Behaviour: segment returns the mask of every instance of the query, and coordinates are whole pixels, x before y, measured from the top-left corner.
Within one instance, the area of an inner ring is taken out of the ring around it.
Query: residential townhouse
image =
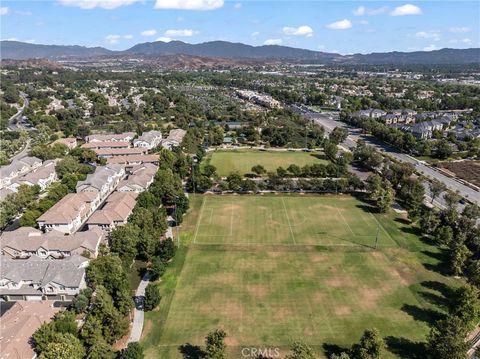
[[[2,269],[0,273],[0,298],[7,301],[26,300],[39,300],[43,299],[69,301],[82,289],[86,288],[85,275],[85,269],[88,264],[88,259],[82,256],[74,255],[61,260],[48,259],[44,259],[33,256],[27,259],[13,259],[6,256],[0,256],[0,262]]]
[[[61,309],[60,307],[54,305],[54,301],[48,300],[43,301],[18,301],[10,308],[2,314],[0,325],[0,331],[2,334],[0,337],[0,357],[7,359],[33,359],[37,357],[31,337],[43,323],[50,322]]]
[[[98,206],[101,202],[100,192],[87,191],[86,192],[72,193],[68,194],[38,218],[37,221],[38,227],[46,232],[54,230],[67,234],[71,234],[77,231]]]
[[[62,138],[55,140],[51,145],[60,144],[67,146],[69,149],[73,149],[77,147],[78,143],[77,144],[77,139],[72,137],[67,137],[69,138]]]
[[[155,175],[158,169],[158,167],[152,164],[143,164],[145,165],[134,166],[130,171],[130,173],[127,178],[121,181],[117,187],[117,191],[122,192],[131,192],[140,193],[144,191],[153,183]]]
[[[139,147],[135,148],[106,148],[94,149],[94,150],[98,157],[107,159],[111,157],[120,156],[134,156],[143,155],[147,153],[148,149],[144,148],[140,148]]]
[[[164,148],[171,149],[174,147],[176,147],[180,146],[186,133],[186,131],[182,129],[175,129],[171,130],[168,136],[165,140],[162,141],[162,145]]]
[[[89,142],[81,145],[81,148],[86,149],[105,149],[124,148],[129,148],[131,145],[131,143],[126,141],[92,141],[94,142]]]
[[[96,142],[115,141],[130,142],[135,138],[136,134],[137,133],[131,132],[124,132],[126,133],[117,134],[113,134],[109,133],[105,134],[98,134],[90,135],[85,138],[86,142]]]
[[[37,229],[30,227],[21,227],[16,230],[4,232],[0,236],[0,245],[2,255],[18,259],[23,259],[35,256],[42,258],[60,259],[76,255],[82,255],[91,258],[95,258],[98,254],[100,244],[104,238],[104,232],[98,229],[93,229],[89,231],[78,232],[68,235],[55,231],[44,233]]]
[[[101,208],[96,210],[87,221],[88,229],[92,230],[96,228],[103,230],[109,231],[118,226],[125,225],[135,206],[138,193],[132,192],[113,192],[107,199]]]
[[[138,138],[133,141],[134,147],[139,147],[149,149],[149,150],[159,146],[162,140],[162,134],[160,131],[156,131],[152,130],[144,133]]]
[[[38,158],[34,157],[24,157],[14,161],[10,164],[6,166],[2,166],[0,169],[0,188],[6,187],[11,184],[13,179],[34,170],[42,165],[42,161]]]
[[[107,164],[121,164],[127,167],[144,164],[159,164],[159,154],[148,154],[146,155],[137,155],[123,156],[119,156],[111,157],[107,158]]]
[[[31,186],[38,185],[41,191],[45,190],[49,185],[57,179],[57,176],[55,168],[55,161],[49,160],[44,162],[41,166],[13,180],[11,184],[7,187],[16,193],[21,185],[26,185]]]
[[[100,195],[100,199],[102,200],[108,196],[116,187],[120,181],[124,178],[125,174],[125,170],[124,166],[117,164],[110,164],[105,166],[98,166],[93,174],[89,174],[85,180],[77,182],[76,191],[77,193],[82,192],[98,192]]]

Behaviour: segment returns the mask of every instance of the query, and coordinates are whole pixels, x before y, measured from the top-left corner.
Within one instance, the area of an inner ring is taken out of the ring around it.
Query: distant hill
[[[275,45],[253,46],[240,43],[234,43],[223,41],[214,41],[197,44],[190,44],[179,41],[165,42],[158,41],[138,44],[124,51],[113,51],[100,47],[67,46],[55,45],[41,45],[25,43],[14,41],[0,41],[1,59],[24,59],[41,58],[53,60],[76,58],[112,57],[130,55],[154,57],[155,56],[185,55],[208,58],[271,60],[278,60],[290,62],[316,63],[369,64],[457,64],[480,63],[480,48],[462,49],[444,49],[432,51],[404,52],[396,52],[344,55]]]
[[[234,43],[223,41],[215,41],[198,44],[190,44],[179,41],[165,42],[154,42],[138,44],[125,51],[125,53],[137,54],[160,55],[167,55],[180,54],[209,57],[236,58],[267,59],[275,59],[301,61],[331,62],[341,58],[341,55],[315,51],[275,45],[253,46],[240,43]]]
[[[27,43],[15,41],[0,41],[0,54],[2,59],[10,59],[21,60],[38,58],[51,59],[56,59],[76,57],[90,57],[114,54],[114,52],[101,47],[88,47],[73,45],[74,46],[52,45],[43,45]]]

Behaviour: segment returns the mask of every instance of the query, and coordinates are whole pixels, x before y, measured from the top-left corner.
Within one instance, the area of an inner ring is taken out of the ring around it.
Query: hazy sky
[[[214,40],[224,40],[254,45],[277,44],[345,54],[361,52],[432,50],[445,47],[458,48],[479,47],[480,37],[480,1],[474,1],[250,1],[195,0],[18,0],[0,2],[1,40],[12,39],[40,44],[72,44],[90,46],[102,46],[111,49],[125,49],[142,42],[180,40],[191,43],[197,43]]]

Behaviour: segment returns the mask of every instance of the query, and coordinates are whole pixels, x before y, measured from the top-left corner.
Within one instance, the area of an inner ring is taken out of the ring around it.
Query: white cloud
[[[388,9],[387,7],[371,8],[367,8],[364,6],[359,6],[359,7],[352,11],[355,16],[371,15],[370,16],[381,14],[387,11]]]
[[[306,25],[301,25],[303,26],[295,27],[283,27],[282,32],[287,35],[301,36],[305,36],[309,37],[313,36],[313,30],[310,26]]]
[[[13,37],[12,38],[2,39],[2,41],[19,41],[17,38]]]
[[[28,43],[32,43],[31,44],[36,42],[36,40],[34,39],[26,39],[28,40],[24,40],[24,42]]]
[[[324,50],[326,48],[325,45],[318,45],[317,48],[321,50]]]
[[[0,7],[0,15],[2,16],[8,14],[9,10],[9,8],[7,7]]]
[[[192,10],[211,10],[223,7],[224,3],[224,0],[157,0],[154,7],[157,9],[169,9]]]
[[[470,31],[471,30],[467,27],[451,27],[449,30],[450,32],[455,33],[465,33]]]
[[[195,35],[199,33],[198,32],[190,29],[171,29],[166,31],[165,30],[164,36],[167,37],[173,38],[182,37],[190,37]]]
[[[168,42],[172,41],[172,39],[168,37],[160,37],[155,40],[156,41],[160,41],[168,43]]]
[[[264,45],[279,45],[283,43],[282,39],[267,39],[264,43]]]
[[[472,43],[472,40],[468,38],[465,38],[460,41],[465,44],[469,44]]]
[[[129,34],[128,35],[124,35],[123,38],[126,39],[133,39],[133,35]]]
[[[366,20],[361,20],[360,19],[359,24],[363,25],[367,25],[370,23]]]
[[[364,6],[359,6],[357,9],[353,10],[353,14],[356,16],[360,16],[365,15],[366,11],[366,7]]]
[[[117,8],[123,6],[129,5],[142,0],[58,0],[59,3],[65,6],[78,7],[84,9],[93,9],[98,7],[109,10]]]
[[[237,3],[234,5],[234,9],[237,9],[238,10],[242,8],[242,3]]]
[[[390,13],[391,16],[396,16],[415,15],[420,15],[423,13],[421,9],[417,6],[412,4],[407,4],[397,7],[392,11]]]
[[[255,37],[260,35],[260,32],[257,31],[250,34],[252,35],[250,36]]]
[[[431,44],[428,46],[423,48],[424,51],[431,51],[436,50],[438,49],[435,44]]]
[[[343,30],[348,29],[352,27],[352,25],[351,21],[347,19],[344,19],[339,21],[331,23],[325,26],[329,29],[338,30]]]
[[[421,31],[414,34],[415,38],[420,39],[431,39],[434,41],[439,41],[440,39],[440,32],[438,31]]]
[[[108,35],[105,37],[105,41],[110,44],[117,44],[121,38],[123,36],[119,35]]]
[[[144,36],[152,36],[156,34],[157,32],[156,30],[152,29],[150,30],[146,30],[141,32],[141,35]]]

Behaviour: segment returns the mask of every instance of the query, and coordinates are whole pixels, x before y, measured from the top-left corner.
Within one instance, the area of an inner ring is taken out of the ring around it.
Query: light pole
[[[377,223],[377,231],[375,241],[375,250],[377,249],[379,237],[379,233],[380,227],[379,223]]]
[[[177,207],[177,199],[180,197],[176,196],[174,197],[175,199],[174,205],[175,217],[176,235],[177,237],[177,246],[179,249],[180,245],[179,228],[178,218]]]

